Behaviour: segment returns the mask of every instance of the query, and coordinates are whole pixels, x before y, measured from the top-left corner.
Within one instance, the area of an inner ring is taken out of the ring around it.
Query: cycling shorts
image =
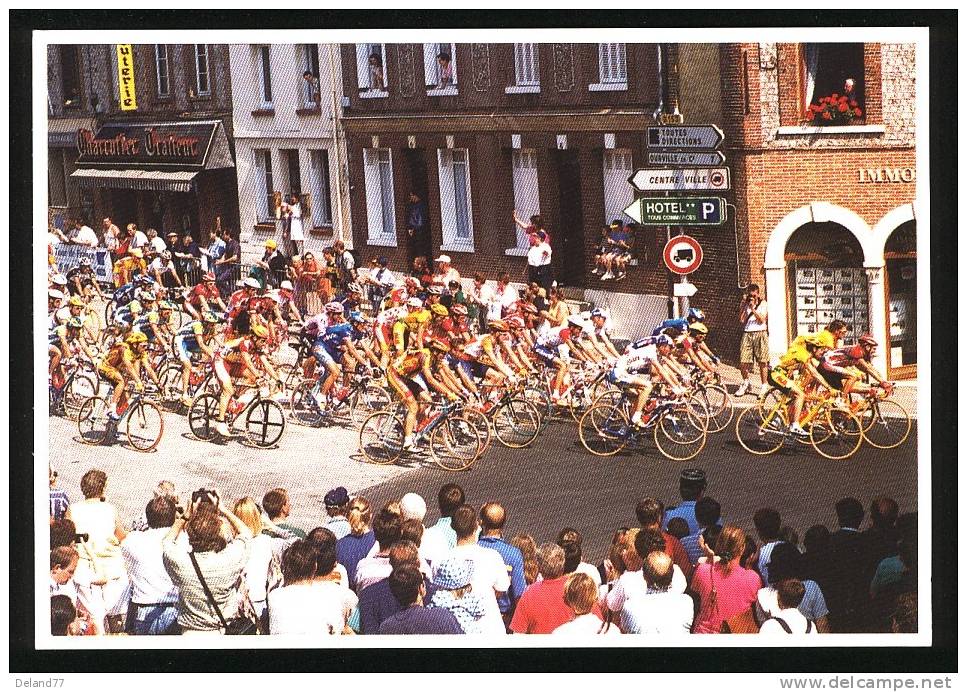
[[[554,349],[539,345],[535,345],[533,350],[541,359],[546,365],[553,365],[553,360],[560,360],[560,354]]]
[[[429,389],[421,374],[417,373],[411,377],[401,375],[391,368],[388,372],[388,382],[393,390],[402,397],[406,399],[418,397],[424,392],[428,392]]]
[[[201,353],[201,349],[196,338],[190,337],[176,336],[174,340],[174,345],[176,354],[181,361],[189,361],[196,360]]]
[[[332,355],[322,344],[317,342],[312,346],[312,353],[315,358],[318,365],[322,367],[327,367],[331,365],[338,365],[338,361]]]
[[[776,366],[769,371],[767,378],[767,382],[784,394],[789,394],[792,392],[791,381],[787,373],[780,367]]]
[[[606,374],[606,380],[611,384],[639,384],[639,379],[648,377],[648,373],[642,372],[630,372],[613,368]]]
[[[97,370],[99,375],[100,375],[110,382],[115,385],[122,383],[124,378],[121,372],[112,366],[103,363],[98,365]]]

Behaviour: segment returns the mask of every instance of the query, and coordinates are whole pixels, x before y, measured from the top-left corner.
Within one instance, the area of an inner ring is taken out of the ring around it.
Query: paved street
[[[751,515],[756,508],[769,504],[781,509],[784,522],[802,534],[815,522],[835,527],[834,502],[852,494],[865,504],[879,494],[895,497],[904,512],[917,509],[916,427],[901,448],[884,452],[865,446],[851,459],[837,462],[820,457],[810,447],[795,445],[772,457],[753,456],[737,445],[733,425],[714,435],[697,458],[685,463],[668,461],[651,446],[611,458],[593,457],[582,448],[574,423],[552,423],[530,450],[508,450],[494,443],[483,459],[467,472],[445,472],[428,461],[385,467],[364,463],[357,454],[357,433],[339,428],[313,430],[289,424],[277,450],[258,450],[236,442],[219,445],[191,439],[185,417],[166,413],[164,438],[155,452],[144,454],[119,444],[109,448],[88,446],[78,442],[76,424],[61,418],[50,419],[50,452],[61,485],[74,498],[79,497],[79,477],[92,466],[103,469],[109,476],[108,495],[127,521],[140,514],[158,480],[169,479],[183,495],[201,486],[218,488],[231,500],[248,493],[257,498],[276,485],[288,488],[293,502],[292,523],[309,528],[321,523],[323,494],[336,485],[345,485],[351,493],[363,492],[376,506],[409,491],[419,492],[429,501],[428,523],[436,519],[435,495],[441,484],[454,480],[465,487],[471,505],[498,499],[509,509],[508,534],[526,530],[539,541],[552,540],[559,529],[568,524],[585,533],[585,556],[596,561],[604,556],[614,527],[635,524],[633,506],[642,497],[653,494],[669,504],[677,503],[677,478],[683,466],[701,466],[710,478],[709,494],[722,502],[725,519],[751,530]],[[915,389],[906,388],[897,395],[909,410],[915,411]]]

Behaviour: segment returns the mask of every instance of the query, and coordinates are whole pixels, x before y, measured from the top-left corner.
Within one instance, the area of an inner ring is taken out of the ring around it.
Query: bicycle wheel
[[[87,400],[97,395],[97,383],[87,376],[74,373],[67,382],[62,394],[62,401],[66,415],[75,420],[82,404]]]
[[[912,427],[912,421],[907,411],[897,402],[888,399],[873,402],[870,407],[860,414],[860,419],[863,429],[865,439],[874,447],[881,449],[892,449],[903,443],[909,435]]]
[[[697,392],[690,392],[685,397],[683,403],[691,410],[695,417],[701,424],[704,430],[708,431],[711,425],[711,413],[707,401],[704,396]]]
[[[657,447],[662,454],[671,460],[684,461],[693,458],[704,448],[707,438],[707,432],[704,426],[704,422],[686,404],[668,410],[663,413],[654,428],[654,439]]]
[[[402,456],[404,435],[403,420],[390,411],[381,411],[370,415],[364,422],[360,429],[359,438],[359,445],[360,451],[368,462],[383,465],[395,463]]]
[[[160,388],[160,397],[163,403],[167,406],[172,406],[180,401],[181,395],[181,380],[183,368],[182,363],[170,363],[163,368],[159,375]]]
[[[535,406],[526,400],[514,398],[507,401],[497,407],[493,416],[493,424],[496,437],[501,444],[509,448],[522,448],[531,444],[539,436],[541,429],[540,415]]]
[[[765,394],[758,398],[756,405],[762,412],[767,412],[773,409],[782,400],[783,396],[782,392],[775,388],[770,388]]]
[[[480,436],[473,424],[463,416],[449,415],[431,431],[430,440],[430,449],[432,458],[437,465],[446,470],[459,471],[469,468],[478,457],[481,451]]]
[[[534,387],[527,387],[521,391],[521,397],[535,406],[540,416],[542,429],[547,426],[551,413],[551,407],[550,396],[546,390]]]
[[[718,432],[726,428],[734,417],[734,407],[731,396],[725,388],[720,385],[710,385],[700,390],[699,396],[704,400],[709,412],[709,420],[708,433]]]
[[[126,417],[126,435],[130,444],[139,451],[147,452],[152,450],[159,444],[164,428],[164,422],[161,409],[156,403],[141,400],[130,407]]]
[[[103,313],[104,320],[104,324],[107,325],[111,324],[111,319],[117,305],[113,299],[110,299],[105,302]]]
[[[295,389],[290,398],[289,406],[292,417],[299,424],[310,426],[319,426],[324,418],[324,413],[315,397],[318,385],[314,380],[304,380]]]
[[[260,399],[250,406],[246,414],[246,434],[250,443],[261,448],[268,448],[274,446],[284,433],[285,425],[285,416],[282,407],[277,403],[269,399]]]
[[[91,397],[82,403],[78,411],[77,420],[81,441],[90,445],[99,445],[103,443],[107,435],[108,430],[113,424],[109,419],[107,414],[109,409],[107,400],[100,397]]]
[[[350,400],[350,415],[354,425],[361,426],[368,416],[375,412],[388,408],[391,402],[390,394],[386,389],[374,383],[370,382],[352,394]]]
[[[862,425],[857,417],[848,409],[840,407],[829,407],[813,419],[810,428],[810,441],[815,450],[824,457],[835,460],[840,460],[848,458],[858,450],[863,440],[863,434]]]
[[[194,400],[188,414],[188,421],[191,432],[198,439],[207,441],[214,438],[216,434],[216,426],[218,410],[218,398],[212,394],[202,394]]]
[[[594,399],[591,388],[585,385],[577,386],[572,390],[570,405],[568,409],[575,423],[579,423],[580,419],[583,415],[594,403]]]
[[[460,415],[468,420],[474,427],[477,431],[480,438],[480,455],[489,447],[493,434],[493,425],[490,419],[482,410],[476,407],[465,407],[460,411]]]
[[[619,406],[604,403],[595,405],[586,412],[579,422],[579,437],[583,446],[591,453],[598,456],[611,456],[622,450],[627,444],[631,432],[629,419]]]
[[[780,407],[774,407],[764,414],[758,407],[754,406],[743,410],[736,419],[736,436],[742,447],[752,454],[763,455],[774,453],[782,447],[786,436],[786,416],[784,410]]]

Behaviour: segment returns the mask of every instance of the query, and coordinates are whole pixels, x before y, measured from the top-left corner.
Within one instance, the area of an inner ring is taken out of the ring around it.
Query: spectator
[[[890,620],[891,614],[895,612],[897,602],[903,595],[917,592],[917,540],[915,535],[905,535],[898,545],[898,557],[902,568],[896,580],[878,587],[871,601],[868,613],[869,630],[875,632],[884,632],[889,631],[891,625]]]
[[[764,395],[769,387],[767,376],[769,355],[767,325],[768,314],[766,301],[760,297],[758,284],[750,284],[746,289],[740,309],[738,320],[744,330],[740,347],[740,370],[743,381],[735,393],[737,397],[745,396],[751,385],[749,376],[753,361],[758,364],[761,382],[760,395]]]
[[[714,548],[722,529],[721,525],[717,524],[706,528],[699,536],[699,548],[701,552],[701,557],[697,560],[696,564],[700,564],[713,561],[715,557]],[[739,563],[744,567],[750,568],[754,569],[754,563],[751,567],[744,559]]]
[[[478,325],[476,331],[481,332],[486,331],[486,320],[493,293],[492,289],[486,284],[484,275],[478,272],[473,275],[473,286],[469,291],[467,296],[468,302],[468,321],[472,324]]]
[[[148,247],[146,250],[146,254],[160,255],[163,252],[168,249],[166,242],[159,236],[158,231],[154,228],[148,228],[146,233],[148,240]]]
[[[502,318],[505,309],[509,308],[519,300],[519,295],[516,289],[510,285],[510,275],[506,272],[501,272],[498,276],[496,289],[491,293],[487,311],[487,321],[498,320]]]
[[[195,284],[198,280],[197,274],[200,270],[200,260],[203,253],[191,234],[190,230],[186,230],[172,249],[176,265],[181,276],[182,282],[187,285]]]
[[[621,612],[622,630],[629,634],[644,634],[658,636],[678,636],[689,633],[693,624],[694,605],[692,599],[687,595],[672,588],[675,566],[671,558],[664,551],[658,550],[650,552],[643,562],[642,574],[646,587],[644,594],[626,601]]]
[[[711,497],[701,497],[695,504],[694,510],[696,521],[701,532],[706,531],[709,527],[720,525],[721,513],[721,504]],[[696,564],[702,553],[699,543],[699,534],[691,534],[681,539],[681,543],[693,565]],[[683,517],[674,517],[681,520],[685,521]],[[672,522],[667,522],[670,530]],[[686,531],[688,530],[686,523]]]
[[[77,636],[82,634],[82,624],[78,617],[77,610],[74,603],[69,596],[60,594],[51,596],[50,602],[51,612],[51,635],[56,636]]]
[[[214,260],[214,266],[217,284],[223,299],[231,294],[239,278],[240,264],[240,245],[235,239],[230,229],[224,228],[221,237],[224,249],[220,257]]]
[[[609,610],[615,613],[620,613],[627,602],[646,594],[647,584],[643,576],[643,561],[654,551],[665,552],[666,544],[664,536],[658,528],[629,530],[624,539],[625,550],[621,553],[626,569],[606,598],[606,604]],[[680,567],[674,565],[670,590],[675,593],[685,593],[688,582]]]
[[[668,522],[668,533],[675,537],[681,542],[688,537],[688,524],[682,517],[675,517]]]
[[[389,617],[399,612],[402,608],[390,589],[388,578],[376,582],[359,592],[359,622],[361,634],[378,634],[380,625]],[[418,545],[406,539],[397,542],[389,549],[389,563],[394,571],[403,565],[410,565],[418,569],[420,568]],[[423,572],[426,592],[423,604],[428,606],[436,588]]]
[[[799,607],[805,595],[805,589],[802,583],[796,579],[787,579],[777,583],[775,588],[777,597],[778,611],[762,623],[760,630],[761,635],[781,638],[785,634],[817,634],[818,630],[814,622],[803,614]]]
[[[368,555],[376,542],[375,536],[371,528],[372,516],[371,506],[368,500],[362,497],[357,497],[352,500],[349,507],[348,520],[350,527],[350,533],[339,539],[336,546],[338,562],[345,567],[349,576],[349,587],[355,590],[355,578],[358,562]]]
[[[473,561],[454,557],[448,557],[441,561],[434,573],[433,583],[437,588],[430,601],[430,608],[442,608],[452,613],[457,620],[465,634],[488,634],[485,620],[488,610],[485,600],[472,591],[471,576],[476,571]]]
[[[324,552],[337,549],[337,540],[335,536],[329,529],[322,527],[315,527],[307,536],[307,540],[315,546],[319,552]],[[334,581],[344,587],[350,589],[348,574],[344,566],[337,561],[334,568],[329,572],[319,571],[317,568],[316,578]],[[287,548],[298,539],[293,536],[292,541],[284,546]]]
[[[525,582],[528,587],[537,580],[539,575],[539,567],[537,561],[537,544],[533,537],[528,534],[521,533],[514,536],[511,541],[511,545],[519,549],[522,553]]]
[[[818,580],[828,603],[830,628],[834,632],[859,632],[864,630],[869,609],[870,560],[870,544],[867,537],[859,532],[865,513],[862,505],[856,498],[848,497],[838,501],[835,506],[840,529],[831,535],[825,559],[829,570]]]
[[[164,566],[162,540],[176,520],[176,508],[174,500],[167,497],[154,497],[147,505],[145,511],[148,530],[129,533],[121,543],[121,550],[126,571],[131,583],[131,596],[127,611],[126,630],[129,634],[142,635],[153,635],[168,634],[177,621],[179,593]]]
[[[269,287],[278,287],[280,283],[287,275],[288,268],[291,264],[291,260],[286,255],[279,251],[275,240],[271,238],[265,241],[265,249],[262,257],[255,262],[250,274],[254,278],[259,281],[262,289]]]
[[[76,549],[71,545],[64,545],[53,548],[50,552],[50,595],[61,593],[71,596],[73,600],[77,601],[77,592],[73,581],[79,561],[79,555]]]
[[[870,586],[870,595],[875,598],[882,588],[900,581],[904,571],[903,564],[899,556],[899,543],[917,541],[917,525],[916,514],[905,514],[899,516],[896,525],[898,538],[896,554],[883,558],[877,565]]]
[[[879,562],[886,558],[897,554],[897,545],[900,537],[897,527],[897,522],[899,515],[899,507],[896,501],[887,497],[878,497],[871,502],[869,513],[871,526],[861,534],[869,544],[870,566],[870,573],[871,579]]]
[[[664,507],[661,502],[653,498],[645,498],[639,502],[636,508],[636,516],[642,529],[652,529],[660,533],[664,541],[664,550],[672,559],[682,572],[686,580],[690,579],[692,570],[692,564],[687,554],[678,539],[661,529],[664,515]],[[642,554],[642,559],[646,556]]]
[[[337,540],[347,535],[351,532],[348,516],[350,504],[350,498],[345,487],[340,486],[329,491],[324,498],[325,509],[329,518],[324,526],[333,533]]]
[[[564,548],[566,556],[565,565],[565,574],[575,572],[587,574],[595,583],[596,589],[601,583],[601,578],[595,566],[582,560],[582,552],[583,536],[574,528],[566,527],[558,533],[557,544]]]
[[[91,248],[95,248],[99,245],[99,241],[97,235],[92,228],[87,225],[80,219],[75,219],[73,226],[73,230],[68,238],[71,244],[79,245]]]
[[[745,547],[744,533],[736,527],[726,525],[722,530],[715,547],[715,561],[697,565],[691,584],[692,591],[698,596],[700,606],[693,628],[694,633],[717,633],[721,631],[722,622],[748,609],[756,599],[757,594],[763,583],[757,573],[740,566],[739,562]]]
[[[164,565],[179,594],[179,613],[177,621],[182,630],[182,634],[223,633],[223,624],[210,603],[194,566],[194,561],[224,619],[228,622],[238,616],[241,603],[241,594],[238,587],[248,559],[248,546],[253,536],[247,526],[222,504],[220,497],[215,491],[209,491],[205,498],[194,499],[187,511],[176,519],[162,541]],[[225,538],[223,530],[223,518],[235,532],[231,541]],[[178,539],[183,529],[187,535],[190,550]]]
[[[539,332],[543,334],[552,329],[564,326],[570,314],[570,309],[568,304],[564,300],[564,295],[562,290],[555,287],[548,292],[549,299],[549,303],[546,309],[539,313],[543,320],[539,328]]]
[[[380,625],[379,634],[461,634],[462,630],[458,621],[452,613],[442,608],[426,608],[423,604],[427,593],[427,589],[423,575],[417,567],[408,564],[404,564],[392,571],[388,581],[389,588],[401,607],[400,611],[386,618]]]
[[[324,551],[308,540],[299,539],[283,552],[281,568],[283,577],[283,586],[270,592],[268,596],[269,629],[271,634],[326,635],[339,635],[352,633],[347,626],[348,619],[358,602],[357,596],[335,580],[324,578],[333,574],[336,562],[336,552],[330,544]],[[320,571],[324,576],[319,578]]]
[[[804,535],[803,541],[805,553],[803,557],[803,569],[808,578],[823,584],[826,579],[825,574],[829,567],[826,559],[829,547],[830,533],[829,529],[824,525],[819,524],[809,528]]]
[[[396,282],[395,275],[388,269],[389,259],[383,255],[371,260],[370,272],[359,281],[367,288],[367,297],[374,310],[378,310],[386,296],[394,286]]]
[[[50,522],[50,548],[53,549],[59,547],[73,546],[76,535],[76,528],[73,522],[68,519],[56,519]]]
[[[697,502],[703,495],[707,487],[707,475],[702,469],[691,468],[681,471],[679,482],[679,491],[682,501],[679,505],[669,507],[664,515],[666,530],[668,521],[673,518],[678,517],[685,519],[689,527],[689,535],[698,534],[701,530],[695,514],[695,507]]]
[[[438,494],[438,505],[440,513],[440,518],[434,526],[428,528],[424,534],[421,553],[432,566],[456,546],[457,542],[456,534],[451,525],[453,512],[465,502],[465,493],[461,486],[452,483],[448,483],[442,486]]]
[[[442,559],[455,558],[468,561],[473,565],[471,582],[474,594],[480,598],[486,611],[480,624],[481,632],[489,634],[503,634],[505,630],[497,601],[497,595],[507,591],[510,585],[510,577],[500,552],[477,544],[477,534],[479,526],[475,510],[470,505],[462,505],[454,510],[451,525],[456,537],[456,546]],[[443,561],[434,564],[433,571],[435,577]]]
[[[284,488],[275,488],[264,495],[262,502],[262,506],[268,518],[275,526],[300,538],[306,538],[306,533],[301,529],[285,522],[291,512],[291,506],[288,493]]]
[[[762,577],[763,583],[769,583],[768,566],[773,548],[781,542],[781,515],[777,510],[770,508],[761,508],[753,514],[753,523],[759,538],[763,543],[759,550],[757,563],[755,568]]]
[[[58,476],[58,472],[53,470],[49,465],[49,499],[50,521],[53,525],[53,521],[64,519],[68,510],[70,503],[67,493],[62,489],[56,487]]]
[[[428,259],[424,256],[418,256],[413,259],[410,275],[414,278],[418,279],[424,287],[428,287],[432,282],[432,272],[429,267]]]
[[[115,255],[119,246],[121,231],[110,217],[105,217],[102,221],[102,238],[104,247],[108,249],[111,253],[112,258],[112,262],[117,258]]]
[[[445,254],[439,256],[436,260],[437,270],[432,279],[432,283],[441,287],[448,288],[451,281],[455,281],[459,282],[461,277],[458,271],[451,266],[451,258]]]
[[[311,71],[307,70],[303,72],[303,79],[305,83],[305,100],[304,107],[310,110],[319,109],[321,102],[319,83],[318,79]]]
[[[552,260],[552,249],[547,240],[546,234],[542,231],[538,231],[528,236],[529,248],[527,255],[528,272],[527,277],[528,282],[535,282],[546,291],[550,291],[553,283]]]
[[[573,612],[564,601],[564,591],[567,579],[564,575],[565,550],[555,543],[546,543],[541,545],[537,552],[537,562],[542,579],[529,586],[519,601],[511,622],[510,629],[514,634],[549,634],[561,625],[572,620]],[[593,611],[600,617],[600,608],[595,604]]]
[[[454,80],[453,69],[450,54],[441,51],[436,57],[438,67],[437,69],[439,85],[437,83],[437,89],[444,89],[454,84]]]
[[[381,56],[376,53],[370,53],[368,61],[369,90],[383,90],[385,87],[385,83],[382,60]]]
[[[481,534],[477,541],[479,545],[493,550],[499,553],[510,576],[510,585],[506,591],[498,595],[497,601],[505,625],[509,625],[516,604],[527,587],[524,568],[524,558],[521,550],[503,539],[502,531],[506,521],[506,511],[498,502],[484,504],[480,511]]]
[[[544,232],[545,240],[549,243],[550,237],[545,228],[543,218],[540,214],[529,216],[529,223],[525,223],[518,214],[517,210],[513,210],[513,218],[516,225],[523,230],[526,236],[531,236],[536,235],[540,232]]]
[[[620,219],[616,219],[610,224],[606,247],[606,251],[603,256],[603,260],[605,272],[601,277],[602,281],[611,279],[620,280],[625,278],[625,267],[630,257],[630,247],[631,239],[630,234]]]
[[[129,249],[140,249],[146,254],[151,250],[149,238],[145,233],[138,229],[137,224],[133,223],[129,223],[126,228],[127,228],[129,239]]]
[[[429,251],[430,244],[429,223],[427,205],[415,191],[410,191],[405,212],[407,234],[410,239],[409,244],[413,260],[417,256]]]
[[[768,585],[759,590],[755,606],[757,617],[760,622],[780,614],[781,607],[778,602],[778,585],[787,580],[795,580],[802,584],[804,591],[803,597],[797,605],[803,616],[813,622],[820,632],[828,632],[827,607],[823,593],[817,582],[804,578],[802,555],[794,545],[783,541],[773,548],[769,564],[769,580]]]
[[[294,192],[288,196],[286,202],[281,205],[281,212],[283,220],[284,233],[284,237],[287,237],[289,242],[288,246],[289,252],[293,255],[297,255],[302,254],[304,241],[304,228],[302,216],[302,207],[298,196]]]
[[[373,523],[373,532],[378,549],[375,555],[369,555],[361,559],[357,564],[355,575],[352,581],[354,590],[358,593],[370,585],[389,576],[392,568],[389,562],[389,550],[392,545],[401,539],[402,523],[402,517],[385,505],[377,514]]]
[[[582,572],[575,572],[566,578],[564,587],[563,600],[573,614],[573,619],[560,625],[552,631],[552,634],[563,635],[581,636],[602,634],[617,635],[621,633],[617,628],[606,626],[601,617],[594,612],[597,606],[598,587],[590,576]]]
[[[798,534],[794,528],[788,525],[783,525],[780,530],[779,537],[782,542],[790,544],[798,548],[800,543]]]
[[[338,273],[339,283],[339,287],[344,290],[349,284],[356,281],[357,271],[353,255],[345,249],[345,243],[341,240],[337,240],[333,246],[335,263]]]
[[[273,538],[268,534],[263,532],[264,526],[260,510],[254,499],[249,497],[237,500],[233,508],[235,516],[245,524],[253,535],[248,548],[248,558],[244,571],[245,580],[249,596],[257,618],[262,618],[266,605],[266,598],[273,581],[273,571],[278,570],[278,564],[273,565]]]

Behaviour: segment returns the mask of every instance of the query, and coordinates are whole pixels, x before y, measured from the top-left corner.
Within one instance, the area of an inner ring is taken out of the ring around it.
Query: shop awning
[[[150,171],[135,169],[122,170],[104,169],[78,169],[71,173],[71,178],[75,179],[81,187],[88,187],[160,191],[169,192],[190,192],[193,180],[199,171]]]
[[[91,129],[94,125],[94,120],[90,117],[72,117],[68,118],[48,118],[48,144],[50,147],[63,148],[73,148],[76,146],[77,134],[79,130],[86,129]]]

